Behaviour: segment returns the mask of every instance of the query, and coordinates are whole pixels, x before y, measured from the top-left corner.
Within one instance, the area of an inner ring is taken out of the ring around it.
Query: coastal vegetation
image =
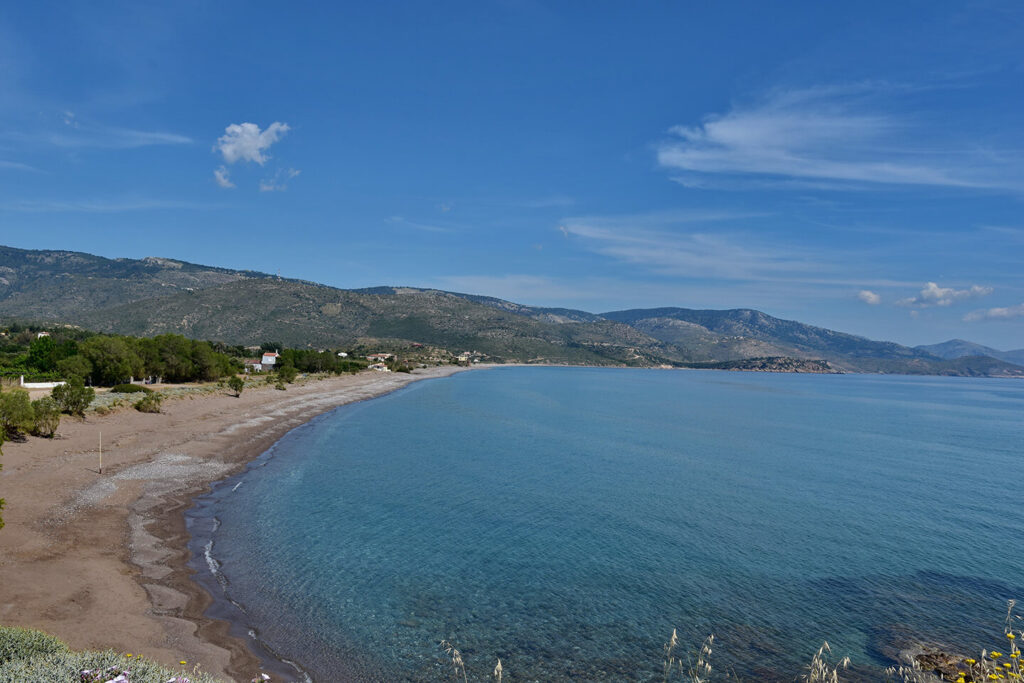
[[[285,383],[292,383],[299,373],[353,373],[364,369],[369,363],[359,357],[339,356],[336,350],[286,348],[283,344],[266,342],[259,346],[244,346],[194,340],[178,334],[164,334],[151,337],[100,334],[69,326],[45,326],[14,323],[0,329],[0,379],[24,378],[28,382],[67,381],[67,385],[55,389],[54,398],[65,413],[78,415],[91,399],[89,387],[108,387],[112,393],[142,393],[152,391],[147,387],[130,381],[143,378],[156,379],[169,383],[208,382],[229,379],[243,371],[245,360],[271,350],[278,353],[278,361],[271,371]]]
[[[27,681],[79,681],[86,683],[113,681],[124,683],[217,683],[218,679],[203,672],[196,666],[188,667],[187,661],[181,661],[178,669],[168,668],[141,656],[128,653],[122,654],[111,651],[73,651],[61,640],[37,630],[12,627],[0,627],[0,683],[23,683]]]

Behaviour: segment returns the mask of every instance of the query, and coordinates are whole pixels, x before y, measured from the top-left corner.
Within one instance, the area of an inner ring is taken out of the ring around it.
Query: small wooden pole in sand
[[[99,474],[102,475],[102,433],[100,430],[99,435]]]

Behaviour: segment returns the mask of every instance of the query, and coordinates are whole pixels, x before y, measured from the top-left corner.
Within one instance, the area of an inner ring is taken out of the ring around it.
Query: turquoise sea
[[[211,614],[231,619],[238,634],[254,633],[262,653],[298,663],[317,681],[444,681],[451,676],[437,642],[446,638],[461,649],[472,680],[484,680],[500,656],[507,681],[660,680],[663,644],[677,627],[684,654],[715,633],[712,666],[750,680],[794,680],[824,640],[856,664],[850,677],[874,681],[898,650],[921,639],[976,650],[1000,644],[1007,598],[1024,598],[1024,382],[1011,380],[853,375],[838,376],[612,369],[515,367],[470,372],[417,383],[383,398],[339,408],[290,433],[244,472],[217,484],[188,514],[197,579],[217,597]]]

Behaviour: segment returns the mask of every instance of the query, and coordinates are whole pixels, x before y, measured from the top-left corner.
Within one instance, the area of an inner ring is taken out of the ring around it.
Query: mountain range
[[[410,287],[382,287],[348,290],[256,272],[204,266],[165,258],[113,259],[77,252],[0,247],[0,316],[26,321],[72,324],[103,332],[148,336],[168,332],[234,344],[252,344],[271,340],[292,347],[342,347],[354,344],[424,344],[454,351],[474,350],[497,362],[536,362],[603,365],[714,367],[798,371],[876,372],[984,376],[1024,376],[1024,351],[1001,352],[957,340],[933,346],[913,348],[781,319],[750,309],[716,310],[662,308],[593,313],[571,309],[533,307],[484,296]]]
[[[944,359],[954,359],[972,356],[986,356],[1019,365],[1024,365],[1024,349],[1002,351],[983,345],[959,339],[954,339],[938,344],[917,346],[916,348],[927,352]]]

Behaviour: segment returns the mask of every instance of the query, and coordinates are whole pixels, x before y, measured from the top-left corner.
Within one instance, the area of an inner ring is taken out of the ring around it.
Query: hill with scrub
[[[171,333],[232,344],[247,344],[270,339],[298,348],[321,348],[357,344],[424,344],[456,352],[471,350],[494,362],[693,367],[967,375],[1024,376],[1024,368],[996,358],[943,358],[925,349],[907,347],[773,317],[755,310],[643,309],[596,314],[572,309],[534,307],[485,296],[411,287],[382,287],[348,290],[251,271],[211,267],[164,258],[112,259],[70,251],[28,250],[0,246],[0,317],[47,323],[67,323],[102,332],[143,336]]]

